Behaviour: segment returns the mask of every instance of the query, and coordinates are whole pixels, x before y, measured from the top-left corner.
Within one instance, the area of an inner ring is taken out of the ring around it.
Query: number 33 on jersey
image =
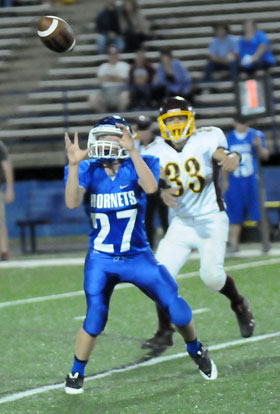
[[[212,157],[218,147],[227,148],[227,141],[225,136],[221,129],[215,127],[199,128],[186,142],[182,150],[178,152],[170,145],[159,136],[142,153],[160,157],[160,166],[164,171],[168,181],[171,186],[179,186],[177,205],[175,208],[175,214],[186,217],[217,212],[225,209],[222,198],[219,182],[219,167]]]

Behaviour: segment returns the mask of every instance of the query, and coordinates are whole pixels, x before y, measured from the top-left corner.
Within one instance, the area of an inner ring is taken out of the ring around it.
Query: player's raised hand
[[[121,138],[118,139],[118,143],[129,152],[134,150],[135,149],[135,145],[134,141],[130,132],[125,125],[117,123],[116,126],[121,130],[123,134]]]
[[[74,134],[74,140],[73,144],[67,132],[65,134],[65,147],[67,155],[69,162],[70,165],[75,165],[79,164],[79,162],[86,158],[88,154],[91,150],[91,148],[88,148],[85,150],[80,149],[79,144],[78,138],[78,134],[76,131]]]
[[[262,146],[262,142],[260,136],[256,134],[255,135],[254,139],[252,143],[254,147],[255,147],[259,150],[260,150]]]
[[[175,186],[177,187],[172,187],[165,189],[161,190],[161,197],[165,204],[169,207],[174,208],[177,206],[176,197],[178,195],[178,191],[182,189],[181,188],[180,186]]]

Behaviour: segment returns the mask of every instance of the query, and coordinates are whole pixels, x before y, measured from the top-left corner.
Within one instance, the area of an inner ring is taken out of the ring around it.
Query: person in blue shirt
[[[146,194],[151,194],[157,191],[160,170],[158,157],[141,156],[135,146],[130,125],[122,117],[110,116],[102,119],[89,131],[88,149],[83,150],[79,148],[78,133],[74,134],[74,143],[65,133],[65,143],[69,164],[65,170],[65,200],[68,208],[76,208],[81,204],[86,191],[90,192],[92,225],[89,235],[89,248],[84,267],[84,287],[87,303],[87,312],[83,325],[76,337],[75,354],[71,372],[66,376],[65,393],[76,394],[82,393],[85,368],[98,336],[104,329],[107,321],[110,298],[116,285],[125,282],[132,283],[158,304],[169,316],[186,343],[188,353],[197,365],[204,378],[210,380],[217,378],[217,370],[207,351],[198,340],[192,318],[191,308],[178,294],[178,285],[164,266],[157,262],[147,240],[144,224],[146,200]],[[85,160],[88,154],[91,159]]]
[[[228,24],[224,23],[216,24],[214,37],[211,42],[208,51],[209,55],[209,59],[205,68],[204,81],[208,82],[212,81],[212,73],[215,71],[225,70],[229,71],[232,80],[236,80],[238,76],[238,42],[236,37],[230,34],[230,28]]]
[[[239,44],[240,70],[247,73],[248,75],[252,75],[255,71],[260,70],[266,70],[271,66],[275,65],[276,61],[271,50],[270,42],[265,32],[258,30],[257,23],[253,20],[247,20],[244,22],[243,35],[239,40]]]
[[[228,175],[224,175],[224,180],[225,200],[230,223],[229,240],[229,253],[236,253],[239,249],[239,241],[243,222],[247,219],[256,222],[260,222],[260,214],[258,188],[258,159],[265,160],[270,156],[266,146],[264,134],[260,131],[249,127],[248,122],[243,116],[236,116],[234,123],[234,130],[230,131],[227,137],[229,151],[238,151],[242,157],[241,163],[235,172]]]
[[[175,96],[179,95],[184,97],[191,101],[193,100],[194,91],[190,75],[187,69],[180,60],[174,58],[171,50],[167,48],[163,48],[160,53],[160,63],[157,70],[153,90],[153,94],[156,99],[161,102],[164,97],[168,97]]]

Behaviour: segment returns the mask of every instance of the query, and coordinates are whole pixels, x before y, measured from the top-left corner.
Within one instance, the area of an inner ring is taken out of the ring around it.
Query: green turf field
[[[234,315],[230,309],[227,299],[208,290],[197,276],[178,279],[180,294],[187,299],[194,310],[203,309],[202,313],[195,314],[194,318],[201,341],[211,349],[211,354],[218,368],[219,376],[216,381],[205,381],[190,358],[182,355],[185,348],[179,335],[175,334],[175,345],[156,358],[149,359],[145,350],[139,349],[142,341],[153,334],[156,327],[156,317],[153,303],[133,286],[115,290],[111,303],[109,319],[105,332],[99,339],[86,371],[85,393],[78,396],[70,396],[63,393],[62,383],[72,364],[74,337],[82,322],[81,318],[85,312],[85,301],[82,293],[67,297],[56,296],[33,302],[14,303],[14,301],[80,291],[82,290],[82,266],[50,266],[31,268],[0,269],[0,297],[1,367],[0,414],[32,413],[83,414],[173,414],[177,413],[200,414],[280,414],[280,405],[280,257],[265,257],[259,256],[255,258],[227,259],[226,263],[240,290],[250,300],[257,324],[253,342],[241,339]],[[198,261],[192,259],[180,273],[197,273],[199,266]],[[149,361],[149,365],[136,365],[145,359]]]

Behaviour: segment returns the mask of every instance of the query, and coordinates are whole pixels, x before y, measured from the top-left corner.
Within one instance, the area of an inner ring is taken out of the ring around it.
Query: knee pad
[[[200,270],[200,276],[203,282],[211,289],[215,291],[219,291],[224,286],[226,279],[226,274],[223,268],[223,266],[211,266],[209,267],[201,267]]]
[[[192,311],[190,307],[186,301],[180,297],[178,296],[174,296],[173,299],[169,305],[168,309],[170,317],[172,323],[178,326],[185,326],[185,325],[189,324],[192,319]]]
[[[106,305],[102,304],[96,304],[92,303],[89,307],[88,305],[87,313],[83,326],[83,328],[88,334],[92,336],[96,336],[100,334],[104,329],[108,318],[108,308]]]

